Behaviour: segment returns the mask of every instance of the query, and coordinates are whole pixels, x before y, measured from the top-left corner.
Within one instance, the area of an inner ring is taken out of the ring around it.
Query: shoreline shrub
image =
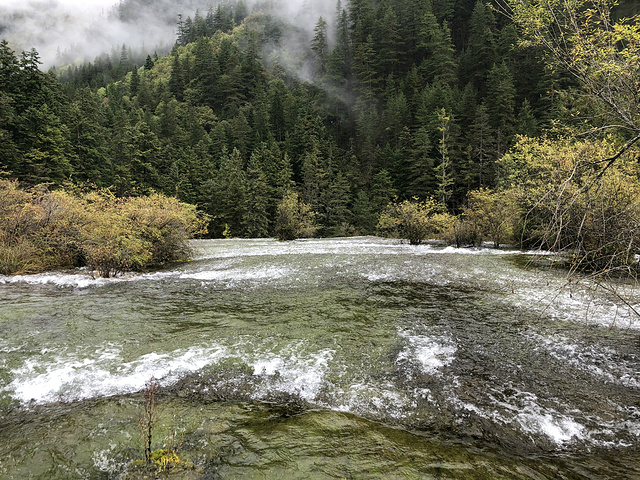
[[[287,192],[277,207],[275,233],[278,240],[283,241],[293,240],[299,238],[306,238],[313,237],[317,229],[314,222],[315,212],[312,211],[310,206],[301,200],[296,192]]]
[[[420,202],[415,196],[411,201],[405,200],[399,203],[390,203],[379,216],[378,229],[384,236],[408,240],[411,245],[418,245],[425,241],[431,235],[441,238],[449,239],[453,237],[454,217],[447,213],[442,205],[431,199]]]
[[[0,274],[31,273],[57,268],[87,266],[100,276],[109,277],[128,271],[138,271],[176,261],[186,260],[190,254],[188,239],[206,232],[208,217],[197,211],[195,206],[183,203],[174,198],[155,193],[144,197],[117,198],[109,191],[93,192],[81,195],[73,195],[61,190],[49,192],[46,186],[40,186],[28,191],[20,189],[17,182],[0,181]]]
[[[520,237],[521,246],[525,248],[540,248],[569,254],[571,269],[590,272],[620,270],[635,274],[638,269],[637,257],[640,253],[640,172],[637,152],[630,151],[618,158],[615,164],[604,170],[603,159],[611,158],[616,152],[616,143],[613,139],[587,140],[558,139],[554,140],[521,138],[514,148],[499,161],[504,188],[512,191],[520,208],[519,220],[515,234]]]

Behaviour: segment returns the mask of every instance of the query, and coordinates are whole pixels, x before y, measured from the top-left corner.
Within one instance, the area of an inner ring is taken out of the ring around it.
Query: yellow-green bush
[[[125,271],[137,270],[187,258],[190,252],[187,240],[206,231],[207,218],[197,212],[194,206],[182,203],[176,199],[157,194],[142,197],[117,199],[108,191],[74,195],[61,191],[49,191],[42,186],[29,191],[20,190],[16,182],[0,181],[0,272],[4,274],[35,272],[55,268],[86,265],[102,276],[112,276]]]
[[[515,233],[525,247],[537,247],[570,253],[574,267],[583,270],[600,270],[616,268],[637,269],[636,255],[640,254],[640,173],[636,151],[621,155],[608,169],[602,170],[620,146],[612,139],[574,141],[570,139],[553,140],[521,138],[512,151],[499,162],[503,180],[502,188],[511,192],[518,204],[520,213]]]
[[[278,239],[282,241],[293,240],[298,238],[313,237],[317,229],[314,220],[315,215],[310,206],[302,201],[297,193],[293,192],[287,192],[277,207],[275,232]]]
[[[408,240],[411,245],[418,245],[430,237],[447,239],[452,237],[454,218],[446,212],[443,206],[431,199],[420,201],[415,197],[412,201],[407,200],[397,203],[391,203],[384,209],[379,218],[378,229],[383,235]]]
[[[482,188],[468,193],[466,205],[456,224],[456,238],[457,244],[478,244],[487,239],[493,242],[496,249],[501,243],[513,241],[514,224],[517,220],[518,210],[517,199],[513,190],[494,191]]]

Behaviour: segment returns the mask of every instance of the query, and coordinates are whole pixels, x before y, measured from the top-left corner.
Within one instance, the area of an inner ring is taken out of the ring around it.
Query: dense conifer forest
[[[44,74],[37,50],[17,54],[5,40],[0,45],[0,170],[26,187],[43,183],[108,188],[118,197],[158,192],[195,205],[211,217],[210,236],[266,237],[275,234],[278,205],[292,194],[313,213],[314,231],[320,235],[372,234],[379,231],[379,218],[389,203],[413,199],[438,203],[440,213],[463,215],[482,194],[514,185],[514,152],[527,150],[525,138],[561,139],[605,121],[585,114],[592,106],[577,93],[581,87],[563,68],[552,67],[543,45],[524,45],[514,22],[481,0],[338,0],[332,16],[313,18],[312,2],[297,20],[285,21],[277,13],[280,4],[270,1],[249,5],[241,0],[212,4],[207,11],[186,11],[177,17],[175,45],[167,55],[139,53],[124,44],[90,62],[60,65]],[[150,1],[122,0],[117,13],[135,23],[138,13]],[[624,142],[624,132],[609,141]],[[316,26],[310,31],[301,26],[308,23]]]

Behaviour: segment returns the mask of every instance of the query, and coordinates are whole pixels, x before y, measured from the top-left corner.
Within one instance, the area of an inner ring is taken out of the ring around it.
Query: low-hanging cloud
[[[148,5],[146,9],[140,9],[135,22],[124,21],[117,16],[118,4],[112,0],[4,0],[0,6],[0,37],[8,40],[12,48],[17,51],[27,50],[34,48],[38,51],[45,68],[52,66],[61,61],[61,54],[65,62],[91,60],[98,55],[123,45],[140,50],[144,48],[150,51],[161,46],[171,46],[174,40],[175,20],[183,2],[171,2],[176,6],[168,11],[162,1],[162,10],[153,5]]]
[[[39,53],[45,69],[73,62],[91,61],[98,55],[111,52],[124,45],[140,53],[164,53],[174,45],[177,15],[192,16],[198,9],[203,16],[211,8],[215,7],[222,0],[99,0],[2,0],[0,7],[0,38],[7,39],[13,49],[18,52],[35,48]],[[279,0],[264,2],[245,0],[250,9],[259,4],[268,5],[271,12],[296,25],[297,29],[307,31],[310,39],[317,18],[321,15],[330,20],[335,12],[336,0]],[[124,20],[119,17],[117,8],[122,5],[134,14],[136,18]],[[291,48],[285,41],[281,48]]]

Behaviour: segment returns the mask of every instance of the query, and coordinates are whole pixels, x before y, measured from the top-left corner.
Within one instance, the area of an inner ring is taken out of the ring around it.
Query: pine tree
[[[270,230],[268,210],[268,205],[269,201],[267,180],[260,161],[257,155],[251,155],[247,168],[246,177],[245,206],[244,207],[245,211],[242,220],[242,227],[244,236],[251,238],[258,238],[268,236]]]
[[[338,171],[329,178],[328,186],[324,189],[322,202],[323,204],[324,224],[326,229],[326,233],[331,236],[347,234],[352,214],[349,208],[351,202],[350,187],[349,183],[342,172]]]
[[[330,55],[328,62],[328,69],[331,76],[336,82],[344,87],[347,87],[352,75],[352,51],[349,33],[348,16],[346,10],[341,8],[340,0],[338,1],[336,26],[335,28],[336,44]]]
[[[18,59],[6,40],[2,40],[0,43],[0,91],[8,95],[12,95],[15,93],[18,86],[16,81],[16,77],[19,73],[20,69]]]
[[[480,92],[485,92],[484,83],[489,72],[496,60],[496,41],[495,36],[496,28],[495,19],[490,9],[481,0],[477,0],[469,21],[470,33],[466,48],[460,62],[461,78],[464,83],[471,81]]]
[[[235,5],[234,12],[234,23],[239,26],[245,18],[249,15],[249,10],[247,5],[244,0],[238,0]]]
[[[217,6],[213,15],[213,21],[214,29],[224,32],[228,32],[232,30],[234,26],[234,22],[233,13],[229,5],[226,5],[220,2]]]
[[[75,162],[73,163],[74,179],[83,182],[91,182],[101,187],[110,187],[110,159],[108,153],[108,137],[107,132],[100,121],[100,99],[87,87],[76,90],[70,109],[68,125],[70,132],[70,138],[74,153]]]
[[[20,161],[20,155],[13,137],[12,130],[15,130],[15,112],[12,106],[12,99],[0,89],[0,176],[4,173],[9,173],[14,174],[19,167]]]
[[[371,203],[373,211],[378,214],[391,202],[393,201],[397,194],[397,192],[393,186],[393,180],[388,170],[382,169],[373,178],[371,188]]]
[[[475,189],[493,185],[494,173],[493,163],[497,160],[494,134],[494,130],[491,127],[489,114],[485,105],[481,104],[476,108],[474,121],[471,126],[469,136],[469,142],[472,165],[469,173],[468,190]]]
[[[184,74],[179,56],[176,51],[173,55],[171,65],[171,72],[168,86],[169,90],[174,96],[178,101],[182,102],[184,98],[185,83],[185,79]]]
[[[240,54],[235,44],[228,38],[223,38],[220,43],[218,53],[218,62],[221,74],[218,80],[217,91],[217,95],[220,105],[227,111],[233,111],[244,98],[243,92],[241,67],[239,62]]]
[[[445,21],[441,26],[437,23],[435,15],[428,13],[423,18],[423,28],[420,32],[420,46],[425,50],[425,58],[420,67],[423,77],[430,81],[436,80],[445,83],[453,85],[457,79],[457,65],[455,59],[455,51],[451,40],[450,29]]]
[[[327,39],[327,21],[321,16],[320,16],[314,28],[314,36],[311,42],[311,50],[315,53],[316,59],[316,67],[317,73],[321,76],[325,75],[327,72],[329,53],[329,49]]]
[[[194,103],[206,105],[214,109],[219,108],[221,101],[221,97],[219,81],[220,77],[220,68],[210,39],[206,37],[200,37],[197,41],[194,50],[195,59],[194,64],[195,75],[189,85],[189,93],[193,98]]]
[[[326,186],[326,172],[323,164],[324,160],[321,155],[319,147],[319,140],[313,135],[311,148],[305,153],[302,159],[302,187],[303,201],[311,206],[313,211],[319,212],[321,209],[321,196],[322,192]]]
[[[216,177],[217,185],[217,192],[213,199],[213,210],[220,219],[221,224],[227,233],[227,236],[238,237],[244,236],[243,222],[246,214],[247,196],[247,183],[246,174],[242,166],[243,160],[239,150],[235,149],[230,155],[225,149],[222,154],[219,172]]]
[[[144,66],[145,71],[148,72],[153,69],[155,63],[154,62],[154,61],[150,55],[147,55]]]
[[[55,184],[60,184],[71,177],[73,171],[70,159],[74,157],[71,145],[69,141],[67,128],[48,106],[45,104],[39,107],[29,107],[18,119],[21,134],[19,146],[24,153],[21,162],[16,169],[17,176],[30,184],[51,182]]]
[[[377,68],[378,76],[383,78],[389,75],[397,73],[403,49],[400,32],[401,28],[396,13],[387,1],[383,0],[378,8],[377,14],[378,20],[375,25],[375,45],[378,49],[377,60]]]
[[[454,183],[451,160],[449,152],[450,146],[450,127],[451,117],[443,107],[438,113],[438,120],[440,124],[439,129],[439,142],[438,146],[439,162],[436,168],[436,174],[437,186],[436,195],[443,205],[447,205],[453,192],[453,185]]]
[[[248,36],[246,49],[243,53],[241,62],[242,82],[243,94],[247,97],[257,96],[263,93],[265,86],[266,73],[261,63],[260,48],[258,41],[258,35],[254,32],[250,32]]]
[[[126,156],[130,169],[132,185],[143,192],[147,192],[152,189],[158,190],[162,190],[162,182],[161,178],[162,172],[158,170],[161,149],[159,140],[156,135],[145,121],[139,120],[127,130],[126,143]]]
[[[353,67],[355,76],[358,80],[358,89],[366,98],[373,98],[376,94],[378,90],[377,85],[377,73],[375,67],[378,61],[378,57],[375,50],[373,37],[370,33],[364,41],[358,44],[354,47],[354,63]]]
[[[131,76],[129,85],[129,89],[132,97],[137,95],[140,84],[140,78],[138,72],[136,68],[134,68],[131,73]]]
[[[287,121],[285,115],[285,100],[288,93],[285,83],[280,79],[274,79],[269,84],[269,91],[268,95],[269,107],[269,120],[272,132],[277,141],[283,141],[288,128],[287,127]]]
[[[412,148],[411,163],[409,167],[409,189],[406,196],[424,199],[429,198],[433,193],[435,189],[434,153],[431,138],[432,134],[426,125],[422,125],[413,135],[412,144]]]
[[[497,153],[498,157],[505,153],[514,133],[515,113],[515,89],[512,75],[510,69],[503,61],[500,65],[494,65],[488,75],[487,86],[488,93],[487,102],[487,110],[492,125],[495,130],[495,137]]]
[[[538,123],[530,103],[525,97],[516,118],[515,127],[515,133],[531,137],[535,137],[538,133]]]

